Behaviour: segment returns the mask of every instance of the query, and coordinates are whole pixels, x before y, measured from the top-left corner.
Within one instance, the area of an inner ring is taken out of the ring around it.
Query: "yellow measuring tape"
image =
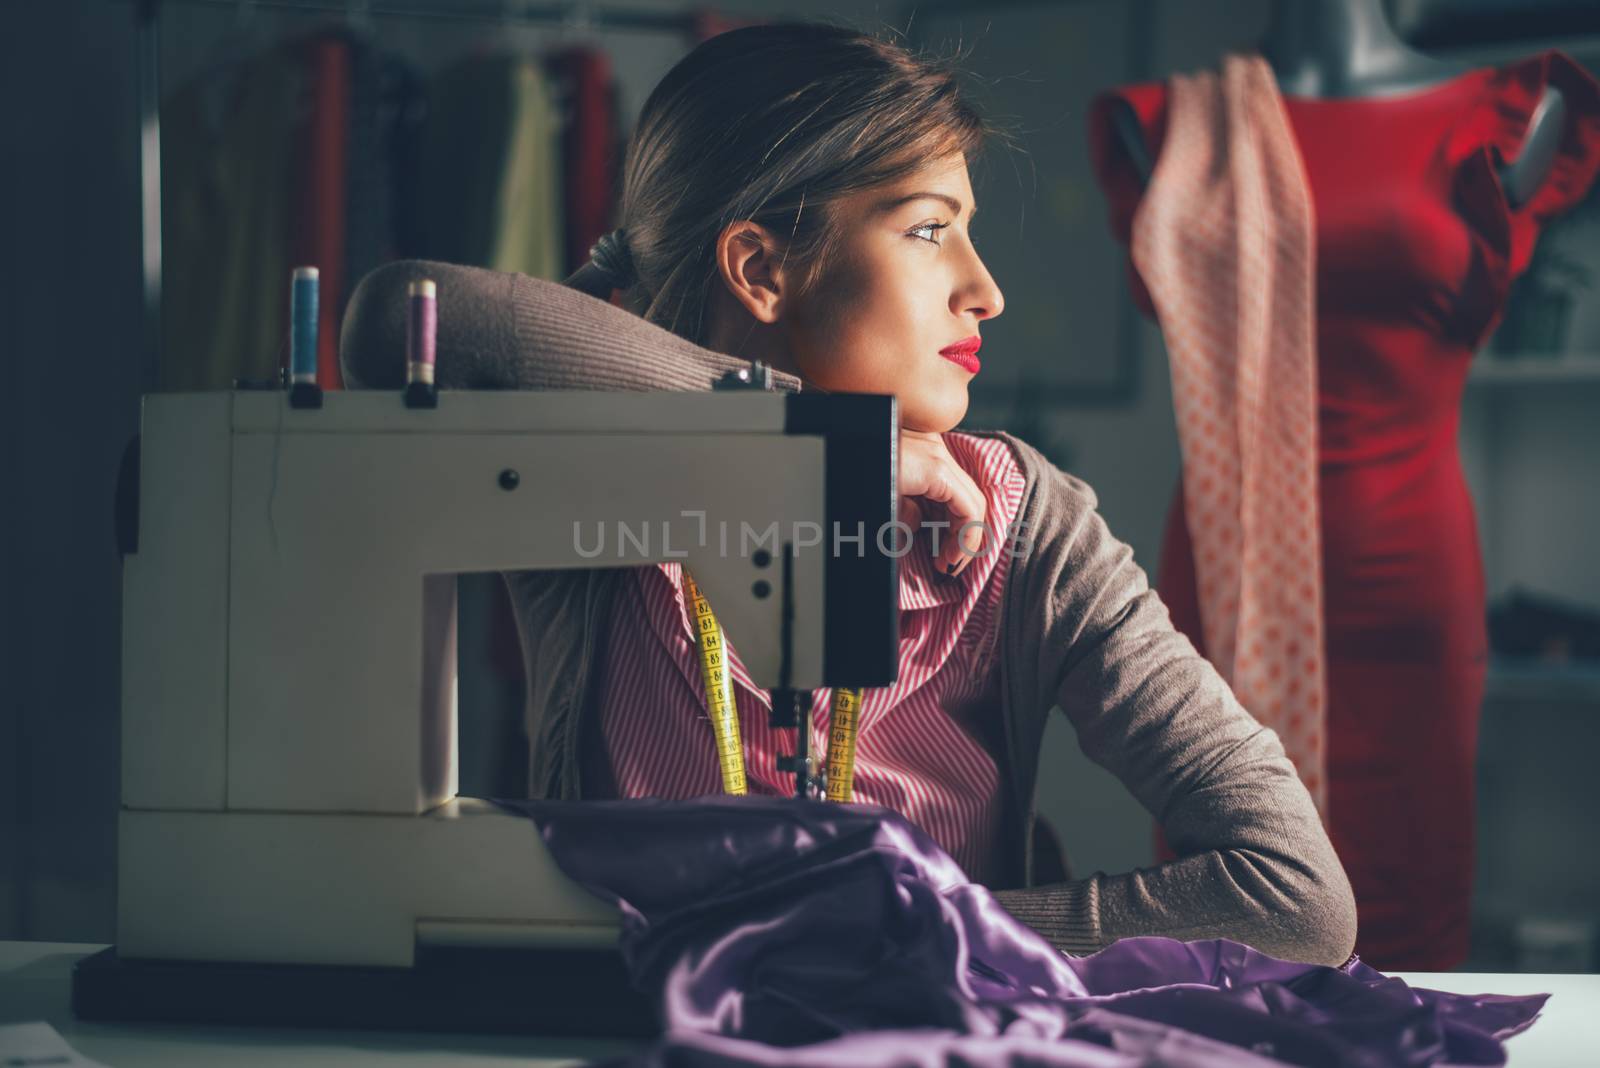
[[[851,801],[856,747],[856,740],[862,696],[861,689],[837,688],[834,693],[830,717],[829,740],[827,754],[826,798],[831,801],[846,802]]]
[[[701,670],[725,794],[744,795],[748,790],[736,704],[733,697],[724,633],[701,589],[685,567],[682,581],[694,627]],[[862,689],[835,688],[832,704],[826,769],[826,799],[845,803],[851,800]]]
[[[683,582],[694,626],[701,670],[725,793],[742,796],[748,792],[737,711],[732,692],[724,634],[700,588],[685,568],[683,572]]]

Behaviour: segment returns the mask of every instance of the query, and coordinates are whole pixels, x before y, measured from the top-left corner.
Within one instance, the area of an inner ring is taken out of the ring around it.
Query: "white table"
[[[70,971],[77,960],[105,947],[86,944],[0,941],[0,1024],[40,1020],[50,1022],[81,1054],[115,1068],[183,1068],[190,1065],[286,1066],[290,1068],[356,1068],[367,1065],[495,1065],[550,1066],[578,1064],[638,1048],[632,1041],[596,1039],[581,1040],[395,1032],[225,1028],[168,1025],[111,1025],[76,1021],[70,1014]],[[1543,992],[1554,994],[1539,1021],[1528,1031],[1509,1040],[1510,1068],[1597,1068],[1600,1064],[1600,975],[1549,975],[1442,973],[1395,973],[1410,985],[1463,993],[1525,994]]]
[[[1546,993],[1553,995],[1531,1028],[1507,1041],[1508,1068],[1600,1068],[1600,974],[1438,973],[1393,972],[1389,974],[1404,980],[1408,985],[1463,994],[1489,994],[1518,995]]]

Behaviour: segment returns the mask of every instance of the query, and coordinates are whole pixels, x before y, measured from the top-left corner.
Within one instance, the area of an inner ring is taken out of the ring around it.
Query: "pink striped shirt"
[[[997,539],[955,579],[935,574],[929,529],[921,529],[900,564],[900,672],[895,685],[865,691],[859,721],[854,799],[895,809],[925,829],[977,882],[990,876],[1004,795],[997,764],[1000,695],[997,644],[1000,599],[1010,555],[1002,547],[1019,508],[1025,478],[1008,446],[1001,440],[951,432],[942,435],[949,452],[986,495],[988,525]],[[612,616],[607,667],[600,689],[600,725],[612,780],[619,796],[684,798],[721,792],[721,781],[692,629],[683,594],[681,564],[666,562],[635,569]],[[793,750],[792,734],[769,727],[770,696],[754,685],[739,659],[733,635],[728,635],[730,671],[752,794],[791,794],[793,776],[776,770],[776,756]],[[813,756],[825,754],[832,690],[812,691]]]

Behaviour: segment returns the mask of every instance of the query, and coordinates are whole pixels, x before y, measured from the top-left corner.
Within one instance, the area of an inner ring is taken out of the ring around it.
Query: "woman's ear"
[[[716,248],[716,260],[721,280],[735,300],[758,322],[772,324],[782,318],[784,290],[783,248],[767,228],[747,219],[729,224],[719,235]]]

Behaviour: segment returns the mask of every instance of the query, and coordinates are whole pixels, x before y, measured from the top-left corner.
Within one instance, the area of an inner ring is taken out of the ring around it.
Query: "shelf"
[[[1557,356],[1525,356],[1509,358],[1486,355],[1479,355],[1471,365],[1467,381],[1469,385],[1518,385],[1600,383],[1600,352]]]
[[[1506,43],[1482,42],[1471,44],[1427,48],[1427,52],[1471,66],[1497,66],[1553,49],[1562,51],[1581,62],[1587,59],[1600,58],[1600,34],[1585,33],[1556,36],[1531,37]]]
[[[1538,661],[1502,658],[1491,660],[1487,676],[1485,700],[1504,701],[1566,703],[1600,703],[1600,661],[1583,661],[1566,664],[1555,664]]]

